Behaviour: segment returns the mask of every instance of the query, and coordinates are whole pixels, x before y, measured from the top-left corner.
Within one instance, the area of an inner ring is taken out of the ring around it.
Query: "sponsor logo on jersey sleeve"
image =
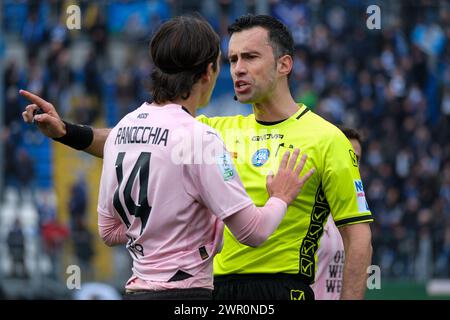
[[[268,149],[260,149],[256,151],[252,157],[252,164],[257,167],[259,167],[263,165],[267,162],[269,158],[270,152]]]
[[[365,212],[369,211],[368,203],[367,203],[364,190],[363,188],[363,184],[361,180],[354,180],[354,182],[356,193],[357,200],[358,206],[358,211],[361,212]]]
[[[234,168],[229,153],[225,152],[224,154],[217,156],[216,161],[222,174],[224,181],[228,181],[234,178]]]
[[[352,163],[354,167],[358,167],[358,161],[357,157],[355,153],[352,149],[349,149],[349,153],[351,158]]]

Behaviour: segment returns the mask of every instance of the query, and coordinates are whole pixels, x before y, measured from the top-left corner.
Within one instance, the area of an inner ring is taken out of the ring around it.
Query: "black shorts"
[[[124,296],[124,300],[212,300],[212,290],[203,288],[191,288],[189,289],[172,289],[156,291],[145,291],[127,292]]]
[[[310,286],[296,275],[284,274],[247,274],[243,275],[237,275],[215,276],[214,281],[214,286],[213,299],[216,300],[314,300],[314,293]]]

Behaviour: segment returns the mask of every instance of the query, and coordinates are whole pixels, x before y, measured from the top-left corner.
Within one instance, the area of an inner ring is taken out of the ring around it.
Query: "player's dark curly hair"
[[[152,75],[152,92],[153,98],[156,103],[162,103],[180,98],[185,99],[189,97],[193,86],[206,71],[209,63],[213,62],[213,70],[217,70],[217,59],[220,52],[219,45],[219,38],[208,22],[197,16],[178,16],[162,24],[153,37],[150,43],[150,53],[155,66]]]
[[[362,138],[360,134],[356,129],[345,127],[339,127],[339,128],[349,140],[352,139],[357,140],[362,146]]]
[[[284,55],[288,55],[293,56],[294,52],[294,43],[292,35],[289,29],[281,22],[272,16],[266,15],[256,15],[248,14],[236,19],[235,22],[228,27],[228,32],[230,36],[234,33],[249,29],[255,27],[261,27],[269,31],[269,40],[273,50],[275,58],[278,58]]]

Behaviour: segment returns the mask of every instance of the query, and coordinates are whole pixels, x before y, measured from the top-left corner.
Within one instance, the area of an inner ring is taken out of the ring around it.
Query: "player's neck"
[[[196,112],[197,106],[196,102],[195,102],[188,98],[189,99],[176,99],[172,101],[172,103],[177,104],[183,106],[186,111],[188,111],[190,115],[194,117],[196,116]]]
[[[268,100],[260,102],[253,104],[253,111],[255,115],[255,119],[259,121],[268,122],[274,122],[284,120],[290,117],[296,113],[299,109],[299,107],[292,97],[289,92],[283,96],[279,96],[275,95]]]
[[[178,104],[184,107],[188,111],[191,116],[195,117],[197,108],[205,105],[205,90],[210,89],[211,83],[203,81],[199,81],[195,83],[191,90],[188,98],[184,99],[180,97],[176,99],[172,100],[173,103]]]

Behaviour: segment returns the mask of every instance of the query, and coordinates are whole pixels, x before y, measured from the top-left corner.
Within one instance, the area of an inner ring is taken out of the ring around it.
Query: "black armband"
[[[54,138],[52,139],[73,148],[77,150],[83,150],[90,146],[93,140],[94,136],[93,130],[91,127],[83,125],[73,124],[67,122],[63,120],[66,130],[66,134],[59,138]]]

